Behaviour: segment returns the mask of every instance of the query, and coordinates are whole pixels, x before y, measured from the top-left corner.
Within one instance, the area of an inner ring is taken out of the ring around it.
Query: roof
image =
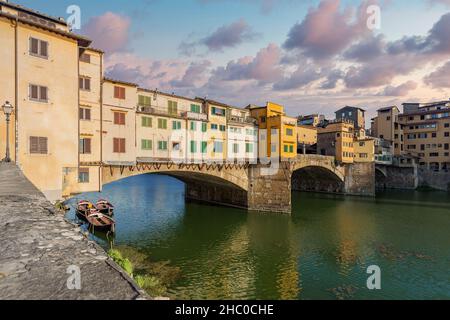
[[[363,109],[358,107],[348,106],[346,106],[336,111],[335,113],[339,113],[338,112],[343,110],[346,109],[355,109],[359,110],[363,112],[365,112],[367,111]]]
[[[399,110],[397,106],[391,106],[387,107],[381,108],[377,110],[378,112],[389,111],[393,109],[394,108],[398,109]]]
[[[105,77],[104,80],[104,81],[113,83],[118,84],[130,86],[134,87],[138,87],[140,85],[133,83],[114,79]]]
[[[33,9],[17,4],[12,3],[8,1],[2,0],[0,2],[0,6],[4,6],[34,15],[39,16],[48,20],[67,26],[67,22],[64,19],[60,17],[56,17],[45,14]]]
[[[174,94],[175,93],[168,93],[156,90],[149,89],[140,87],[139,86],[138,91],[141,91],[153,94],[160,94],[166,96],[175,98],[188,100],[194,102],[203,102],[200,100],[182,96]]]
[[[4,17],[12,20],[38,28],[57,34],[63,36],[67,37],[74,40],[77,40],[80,47],[89,47],[92,41],[86,37],[78,35],[74,33],[61,30],[47,26],[37,23],[31,21],[8,13],[2,12],[0,12],[0,17]],[[5,4],[2,1],[1,5]]]

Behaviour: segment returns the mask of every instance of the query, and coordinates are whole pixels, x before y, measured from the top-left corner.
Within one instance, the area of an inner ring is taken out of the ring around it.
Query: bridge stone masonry
[[[203,202],[246,209],[253,211],[283,213],[291,214],[292,206],[292,191],[309,191],[364,196],[375,196],[375,163],[360,163],[341,165],[337,165],[333,157],[314,155],[299,155],[298,157],[281,162],[275,165],[251,164],[222,164],[210,163],[192,164],[144,161],[132,165],[106,164],[102,166],[102,180],[104,185],[116,181],[129,177],[145,174],[158,174],[172,176],[184,182],[186,186],[186,200]]]

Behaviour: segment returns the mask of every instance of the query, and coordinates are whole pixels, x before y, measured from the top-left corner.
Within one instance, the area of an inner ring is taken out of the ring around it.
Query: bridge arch
[[[381,166],[376,166],[375,169],[375,185],[377,190],[383,190],[387,189],[387,173],[386,168],[380,167]]]

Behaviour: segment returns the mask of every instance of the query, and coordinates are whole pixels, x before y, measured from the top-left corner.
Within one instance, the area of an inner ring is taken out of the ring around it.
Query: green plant
[[[120,251],[113,249],[112,249],[108,251],[108,254],[111,258],[115,262],[128,274],[133,277],[133,266],[130,260],[126,258],[123,257]]]

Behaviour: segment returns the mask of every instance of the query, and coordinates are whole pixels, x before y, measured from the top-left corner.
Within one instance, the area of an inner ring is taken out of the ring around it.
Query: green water
[[[378,195],[377,199],[305,193],[293,193],[293,216],[251,213],[241,210],[184,202],[184,184],[172,178],[154,175],[129,178],[107,186],[101,195],[93,193],[81,196],[88,199],[109,198],[116,206],[117,234],[114,241],[116,246],[127,245],[141,250],[154,261],[167,261],[181,270],[181,277],[169,289],[170,298],[178,299],[450,299],[450,194],[437,192],[405,192],[391,191]],[[369,291],[366,286],[368,275],[366,271],[369,265],[378,265],[381,269],[381,290]],[[107,248],[107,243],[99,238],[94,238]],[[72,211],[69,216],[75,219]]]

